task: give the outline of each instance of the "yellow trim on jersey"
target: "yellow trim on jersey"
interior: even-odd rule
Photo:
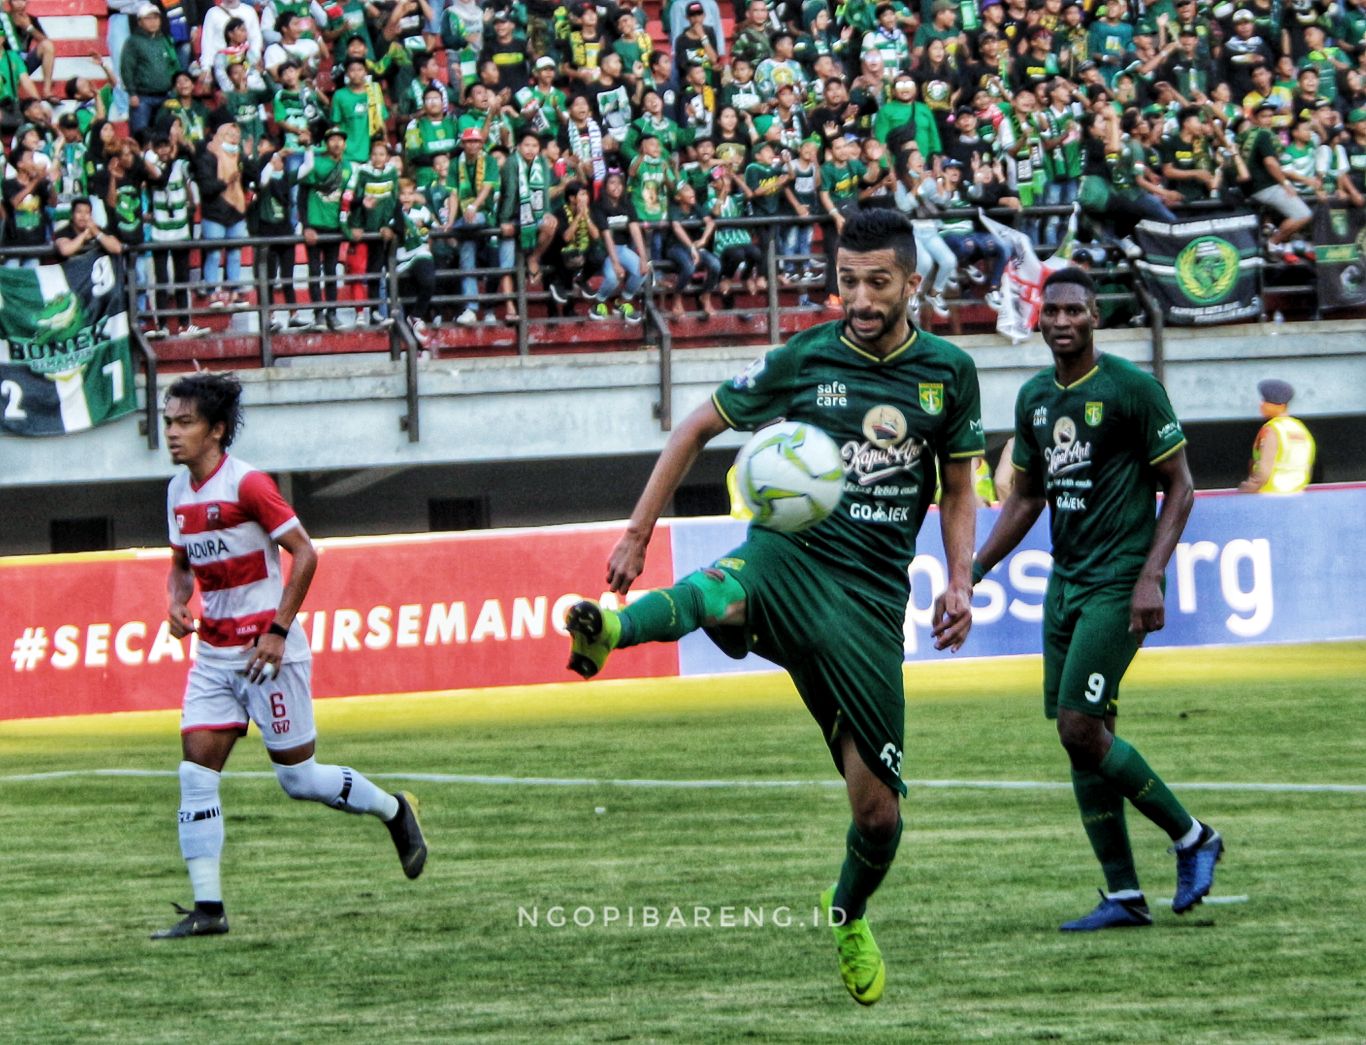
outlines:
[[[1058,382],[1056,376],[1056,369],[1053,383],[1061,390],[1070,390],[1078,387],[1088,381],[1099,371],[1100,366],[1098,361],[1097,364],[1086,374],[1074,382],[1065,386]]]
[[[1017,464],[1012,460],[1010,462],[1012,469],[1023,474],[1028,474],[1030,470]]]
[[[730,417],[726,412],[720,403],[715,392],[713,392],[711,398],[712,403],[722,418],[730,428],[738,430],[738,426]]]
[[[985,446],[979,450],[962,451],[958,452],[952,452],[948,455],[951,459],[968,458],[984,456],[985,452]]]
[[[864,350],[842,333],[839,338],[841,342],[858,354],[876,362],[888,362],[909,349],[918,339],[919,331],[912,325],[910,335],[904,343],[886,356],[878,356]]]
[[[1151,466],[1163,461],[1169,458],[1187,445],[1187,440],[1183,438],[1181,442],[1162,454],[1148,462]]]

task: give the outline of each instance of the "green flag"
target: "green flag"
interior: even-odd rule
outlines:
[[[0,419],[0,431],[26,436],[55,435],[84,430],[131,413],[137,409],[121,258],[90,252],[59,264],[30,268],[0,268]]]

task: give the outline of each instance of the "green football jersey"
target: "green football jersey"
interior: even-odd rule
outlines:
[[[1057,384],[1053,367],[1035,374],[1021,389],[1016,403],[1016,436],[1012,459],[1013,466],[1034,476],[1049,501],[1054,573],[1066,581],[1103,583],[1135,580],[1147,556],[1155,530],[1157,479],[1152,467],[1184,447],[1186,440],[1163,386],[1153,377],[1120,357],[1103,353],[1087,376],[1066,387]]]
[[[841,448],[845,471],[842,499],[833,516],[816,526],[788,537],[847,580],[848,589],[901,614],[909,596],[908,567],[915,553],[915,539],[936,491],[936,458],[966,459],[985,453],[977,372],[970,356],[946,340],[913,328],[907,342],[882,360],[864,351],[844,335],[841,320],[815,326],[768,353],[713,394],[713,402],[725,421],[735,429],[752,430],[779,418],[810,423],[827,432]]]

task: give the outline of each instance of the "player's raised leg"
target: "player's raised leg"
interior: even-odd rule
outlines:
[[[566,614],[566,627],[571,636],[571,655],[568,667],[587,679],[600,672],[611,650],[644,643],[675,641],[700,628],[744,624],[746,606],[744,589],[732,575],[722,569],[708,568],[689,574],[672,587],[649,592],[622,610],[615,611],[588,600],[577,603]]]
[[[428,851],[417,817],[417,801],[410,793],[389,794],[353,768],[318,762],[315,757],[315,731],[310,689],[310,664],[283,664],[278,677],[267,687],[253,687],[247,706],[265,736],[270,736],[273,724],[285,723],[292,741],[266,743],[279,784],[292,799],[313,801],[344,812],[377,817],[387,826],[408,879],[420,876]]]
[[[881,998],[885,984],[885,963],[866,919],[867,901],[881,884],[894,860],[902,832],[898,793],[867,766],[851,735],[846,733],[839,739],[846,785],[853,817],[846,836],[846,854],[837,883],[821,894],[822,906],[836,938],[841,978],[855,1001],[869,1006]]]

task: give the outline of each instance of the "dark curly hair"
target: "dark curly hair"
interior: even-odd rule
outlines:
[[[194,400],[199,413],[209,424],[210,428],[221,422],[225,425],[220,447],[225,450],[231,445],[242,428],[244,420],[241,402],[242,386],[236,374],[201,371],[178,379],[166,390],[165,401],[173,399]]]
[[[892,250],[899,266],[908,274],[915,272],[917,255],[914,233],[910,220],[898,211],[890,208],[870,208],[853,213],[848,218],[839,239],[840,250],[859,253],[888,249]]]

